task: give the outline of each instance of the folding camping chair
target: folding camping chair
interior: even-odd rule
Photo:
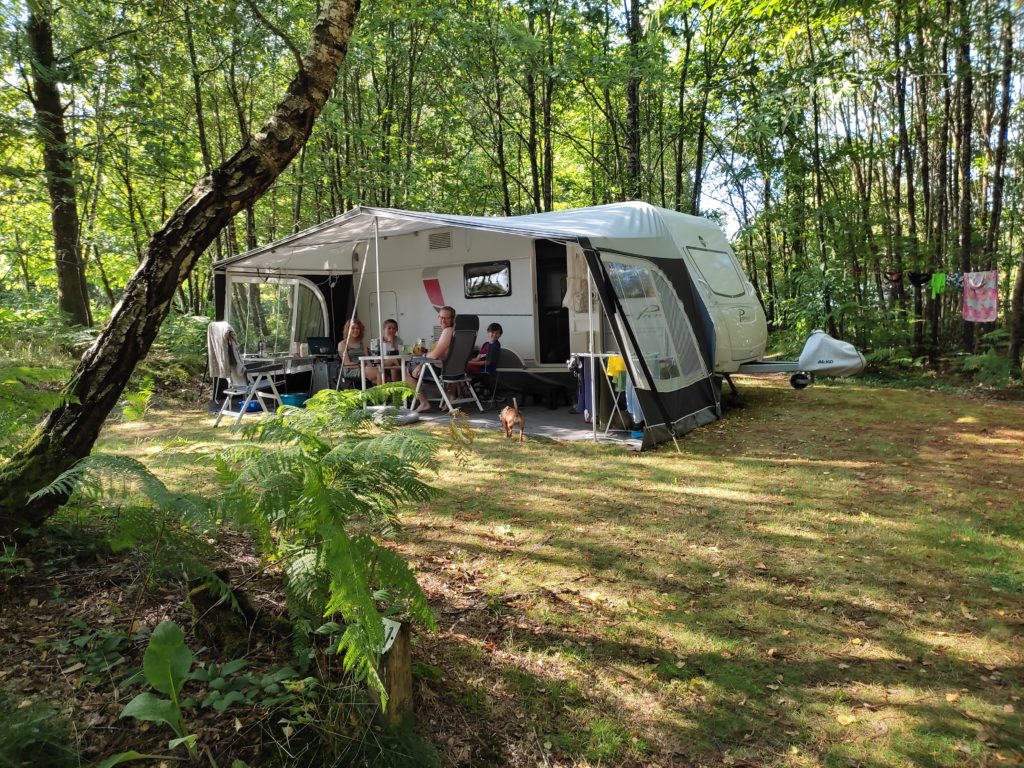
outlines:
[[[525,366],[522,360],[515,351],[508,347],[503,346],[499,349],[498,358],[493,371],[476,374],[480,379],[485,381],[490,393],[489,405],[492,406],[499,401],[498,395],[502,382],[502,373],[511,374],[525,370]],[[510,390],[517,392],[519,390]]]
[[[472,355],[479,326],[479,318],[475,315],[456,315],[453,338],[448,356],[440,365],[428,358],[413,358],[413,362],[423,364],[415,389],[416,396],[420,393],[425,379],[429,377],[440,393],[439,400],[444,403],[449,411],[456,405],[474,401],[480,411],[484,409],[472,385],[472,380],[466,368]],[[458,396],[450,397],[447,391],[450,386],[457,387],[456,392],[463,388],[469,392],[468,396]]]
[[[249,411],[249,404],[254,401],[258,403],[262,412],[267,413],[281,404],[281,397],[276,385],[275,376],[284,372],[283,366],[276,362],[261,362],[245,366],[246,383],[227,387],[224,391],[225,398],[214,423],[214,427],[218,426],[222,417],[226,415],[235,416],[235,424],[239,423],[243,415]],[[238,411],[231,409],[232,398],[243,398]],[[262,388],[269,386],[269,391]]]
[[[268,402],[280,404],[280,396],[275,383],[275,375],[284,371],[278,362],[256,361],[246,366],[238,348],[236,333],[229,323],[217,320],[208,326],[208,347],[209,367],[216,397],[218,379],[224,379],[227,385],[223,392],[224,399],[215,419],[214,427],[218,426],[224,415],[235,416],[238,424],[254,398],[259,404],[262,412],[269,412]],[[242,398],[242,403],[238,411],[232,410],[232,400]],[[264,390],[264,386],[269,386],[270,392]]]

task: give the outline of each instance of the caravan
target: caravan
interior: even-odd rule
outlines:
[[[762,358],[767,341],[766,315],[721,230],[711,221],[635,202],[610,205],[505,218],[450,215],[359,207],[310,229],[214,265],[217,316],[234,324],[245,352],[262,343],[280,354],[310,336],[337,336],[345,320],[354,313],[364,321],[372,338],[388,317],[396,319],[405,338],[433,335],[438,307],[448,304],[460,313],[478,315],[482,327],[493,321],[503,325],[502,346],[508,349],[522,378],[567,383],[566,360],[573,354],[594,360],[610,350],[622,353],[647,420],[644,443],[684,432],[720,416],[720,378]],[[285,297],[272,311],[264,296]]]

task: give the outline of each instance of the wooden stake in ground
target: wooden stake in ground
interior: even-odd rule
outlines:
[[[199,258],[233,216],[261,197],[306,143],[316,119],[334,87],[358,13],[360,0],[326,0],[299,70],[268,120],[238,152],[200,181],[148,243],[141,266],[126,285],[123,298],[91,348],[85,354],[64,391],[72,402],[53,411],[0,473],[0,538],[42,524],[66,498],[51,495],[29,503],[30,494],[46,485],[80,459],[89,454],[105,420],[117,402],[138,362],[146,356],[168,311],[177,288],[186,280]]]

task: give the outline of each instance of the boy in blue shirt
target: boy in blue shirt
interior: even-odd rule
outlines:
[[[475,359],[470,360],[467,366],[468,373],[494,373],[497,367],[501,347],[500,340],[503,330],[501,325],[495,322],[487,326],[488,340],[482,344]]]

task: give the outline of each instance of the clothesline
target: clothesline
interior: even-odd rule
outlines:
[[[998,301],[998,270],[986,270],[974,272],[908,272],[908,278],[915,287],[921,288],[930,284],[931,299],[934,299],[946,292],[947,288],[963,292],[962,311],[964,320],[971,322],[993,322],[997,319]],[[902,283],[903,272],[884,273],[891,288]]]

